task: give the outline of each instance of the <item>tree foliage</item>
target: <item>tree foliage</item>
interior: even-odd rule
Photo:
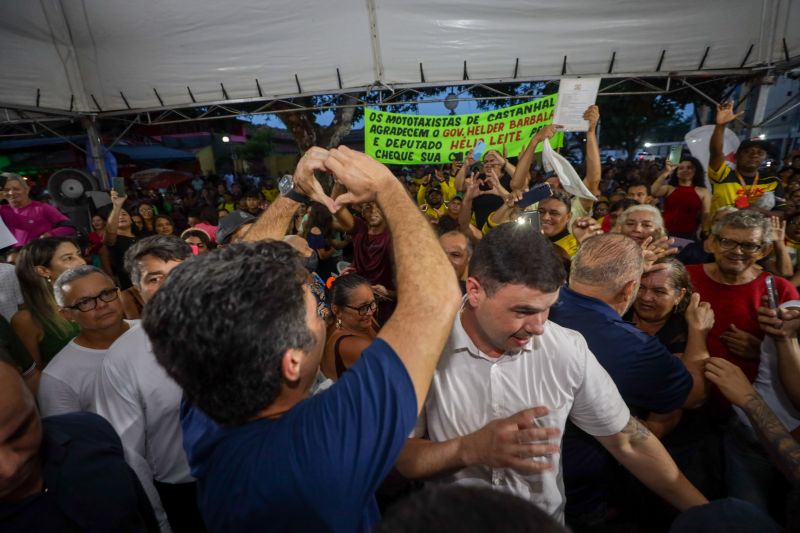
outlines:
[[[237,147],[236,150],[239,159],[250,161],[256,161],[260,162],[272,152],[272,139],[270,129],[263,127],[259,127],[254,132],[243,145]]]

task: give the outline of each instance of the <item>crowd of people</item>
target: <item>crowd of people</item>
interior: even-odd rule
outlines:
[[[544,170],[535,151],[559,130],[554,124],[541,128],[514,161],[497,149],[444,167],[388,167],[348,147],[309,149],[279,185],[273,178],[206,177],[172,191],[112,191],[110,207],[92,214],[92,231],[85,235],[17,175],[4,173],[0,215],[19,243],[5,251],[0,280],[0,531],[487,531],[698,531],[713,528],[762,532],[800,529],[800,294],[800,154],[774,174],[763,164],[772,148],[761,140],[744,140],[729,165],[722,150],[725,129],[738,116],[729,103],[718,106],[707,169],[695,157],[629,163],[602,162],[595,132],[601,113],[589,107],[583,185],[592,194],[571,195],[558,175]],[[529,206],[524,193],[545,183],[548,196]]]

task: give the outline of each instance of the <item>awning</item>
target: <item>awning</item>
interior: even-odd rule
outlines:
[[[86,113],[171,108],[217,102],[243,102],[382,87],[390,91],[407,87],[454,85],[467,81],[506,82],[567,76],[665,75],[669,73],[712,73],[727,69],[762,70],[800,57],[800,2],[785,0],[667,0],[656,2],[637,0],[498,0],[490,3],[482,0],[341,0],[333,3],[325,0],[166,0],[143,2],[124,0],[44,0],[37,2],[0,2],[0,73],[0,107]]]

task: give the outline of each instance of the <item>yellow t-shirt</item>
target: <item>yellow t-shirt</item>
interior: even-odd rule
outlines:
[[[569,257],[573,257],[577,253],[578,247],[578,243],[576,239],[572,234],[565,230],[560,236],[556,236],[558,237],[550,240],[552,242],[566,251]]]
[[[736,203],[737,199],[747,196],[751,206],[767,209],[780,208],[785,206],[783,199],[783,188],[779,178],[775,176],[758,176],[758,182],[752,187],[755,178],[742,177],[747,187],[747,192],[741,185],[737,173],[724,162],[720,169],[708,168],[708,174],[712,187],[712,195],[710,215],[708,218],[709,222],[717,210],[723,207],[729,206],[738,207]],[[774,197],[774,203],[770,200],[767,204],[766,194]]]
[[[272,189],[262,188],[261,193],[270,204],[273,203],[279,194],[279,190],[276,188]]]
[[[438,220],[442,216],[446,214],[448,210],[447,208],[447,204],[443,202],[439,208],[435,208],[428,204],[422,204],[420,209],[423,209],[424,214],[434,219],[434,220]]]
[[[448,181],[439,182],[444,202],[449,202],[457,193],[455,186],[455,180],[451,177]],[[420,206],[426,203],[427,186],[422,185],[418,188],[417,197],[417,201]]]

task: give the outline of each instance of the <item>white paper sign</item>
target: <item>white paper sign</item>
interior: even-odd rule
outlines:
[[[1,249],[17,244],[18,241],[7,227],[5,223],[0,216],[0,249]]]
[[[590,124],[582,118],[588,107],[595,104],[600,84],[602,78],[567,78],[560,81],[558,97],[553,123],[563,126],[565,131],[587,132]]]

